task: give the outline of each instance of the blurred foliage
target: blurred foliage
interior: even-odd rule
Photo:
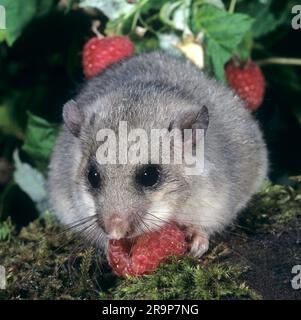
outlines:
[[[219,0],[138,0],[134,1],[118,0],[111,1],[97,0],[28,0],[25,5],[23,0],[0,0],[0,4],[6,8],[7,29],[0,31],[0,162],[4,164],[8,162],[7,169],[0,167],[0,220],[5,220],[9,215],[19,227],[34,219],[44,206],[32,202],[33,190],[25,186],[42,185],[39,173],[46,176],[49,158],[61,121],[62,105],[77,92],[78,87],[84,80],[81,67],[81,53],[84,43],[93,36],[92,25],[95,20],[101,21],[100,30],[105,35],[119,34],[128,35],[135,44],[136,53],[158,48],[166,50],[173,54],[181,54],[176,44],[185,42],[188,38],[204,48],[205,56],[205,71],[224,82],[224,65],[233,56],[247,59],[260,60],[277,56],[301,58],[298,46],[300,31],[292,29],[291,24],[292,15],[291,8],[298,1],[254,0],[223,1]],[[269,64],[262,67],[266,78],[267,90],[264,103],[255,116],[259,119],[267,141],[271,158],[270,177],[275,182],[289,184],[288,176],[300,174],[301,168],[300,128],[301,118],[301,78],[300,67]],[[19,166],[14,163],[13,154],[17,148],[20,152]],[[13,164],[17,171],[12,175],[3,172],[12,170]],[[21,168],[27,168],[23,176]],[[6,181],[7,176],[16,177]]]

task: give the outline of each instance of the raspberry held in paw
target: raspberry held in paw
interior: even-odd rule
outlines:
[[[109,263],[115,273],[120,276],[129,275],[139,275],[148,274],[155,271],[162,262],[166,261],[166,258],[170,256],[176,256],[178,257],[184,255],[187,249],[187,244],[184,232],[174,223],[163,226],[160,230],[148,233],[138,237],[131,241],[127,239],[115,240],[109,240],[108,257]]]

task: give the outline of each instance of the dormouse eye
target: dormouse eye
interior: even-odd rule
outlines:
[[[147,187],[153,187],[159,183],[161,176],[161,167],[157,165],[147,165],[139,170],[139,171],[136,175],[136,181],[140,186]]]
[[[96,168],[97,167],[91,166],[88,173],[88,180],[92,188],[97,189],[99,189],[101,185],[101,179],[100,174]]]

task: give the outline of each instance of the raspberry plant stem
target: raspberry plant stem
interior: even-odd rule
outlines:
[[[285,65],[290,65],[301,66],[301,59],[299,58],[293,58],[275,57],[271,57],[273,58],[269,58],[256,61],[256,63],[260,66],[268,65],[272,64]]]
[[[228,11],[230,13],[234,13],[237,0],[231,0],[230,5]]]

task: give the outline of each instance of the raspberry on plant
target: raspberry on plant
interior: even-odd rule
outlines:
[[[228,83],[232,88],[245,103],[247,108],[253,111],[257,109],[262,103],[264,97],[265,89],[265,82],[263,74],[259,66],[252,61],[248,61],[245,65],[241,66],[232,61],[228,63],[225,69],[225,72]]]
[[[132,43],[128,37],[122,36],[113,36],[109,37],[94,37],[89,40],[84,46],[82,59],[83,69],[86,78],[91,78],[102,72],[106,68],[112,64],[132,55],[133,55],[134,51],[134,47]]]

